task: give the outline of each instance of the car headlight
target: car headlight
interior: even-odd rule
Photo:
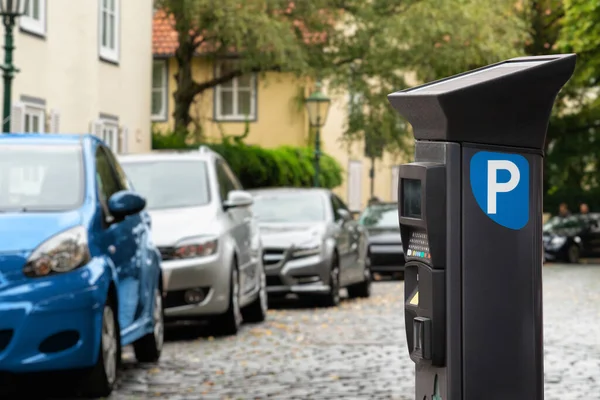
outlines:
[[[201,236],[199,237],[187,238],[180,241],[175,245],[175,258],[182,259],[204,257],[212,255],[216,253],[218,248],[218,239],[213,237],[205,237]]]
[[[306,257],[308,256],[320,254],[321,250],[321,245],[317,243],[313,244],[312,244],[300,246],[296,247],[293,251],[293,256],[296,257]]]
[[[34,278],[47,276],[52,274],[69,272],[86,264],[90,259],[87,231],[83,226],[78,226],[62,232],[50,238],[37,247],[32,253],[26,263],[23,271],[26,276]]]
[[[558,236],[551,239],[550,245],[555,248],[562,246],[566,241],[566,238],[561,236]]]

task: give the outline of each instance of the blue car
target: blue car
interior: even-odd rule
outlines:
[[[0,372],[18,373],[80,369],[86,371],[83,389],[89,396],[102,397],[110,394],[116,381],[122,346],[133,344],[136,357],[140,362],[156,362],[161,354],[164,330],[160,254],[152,242],[145,199],[131,190],[126,176],[110,150],[96,137],[89,135],[0,134]]]

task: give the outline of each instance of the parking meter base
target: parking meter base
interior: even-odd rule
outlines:
[[[543,400],[542,237],[542,185],[543,153],[548,123],[556,95],[575,70],[575,54],[566,54],[512,59],[452,77],[388,95],[391,105],[412,124],[415,139],[415,162],[399,166],[398,199],[400,227],[405,256],[405,325],[409,357],[415,364],[415,400],[480,400],[484,399]]]

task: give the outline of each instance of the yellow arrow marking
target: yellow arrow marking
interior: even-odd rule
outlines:
[[[418,306],[419,300],[419,294],[418,289],[410,301],[409,304],[413,305]]]

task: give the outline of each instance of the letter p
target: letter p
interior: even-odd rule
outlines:
[[[487,199],[487,214],[496,214],[497,206],[497,193],[505,193],[514,190],[517,186],[520,180],[520,172],[517,166],[513,162],[506,160],[488,160]],[[497,182],[497,170],[507,170],[510,174],[510,178],[508,182],[502,183]]]

